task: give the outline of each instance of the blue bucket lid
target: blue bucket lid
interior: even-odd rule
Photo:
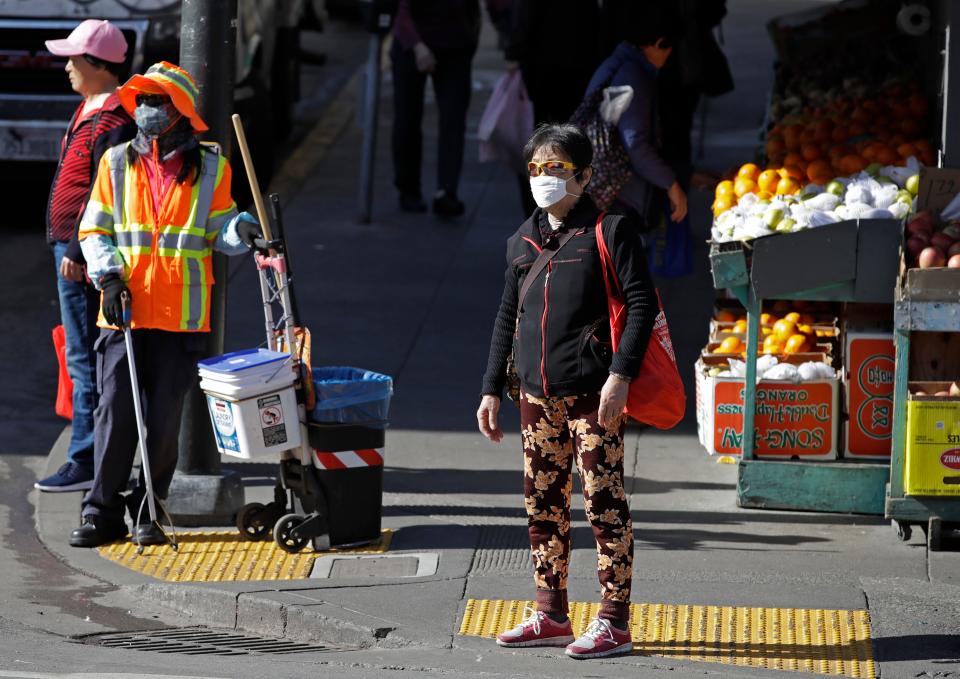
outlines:
[[[205,370],[225,374],[234,373],[282,361],[289,358],[289,354],[261,348],[233,352],[199,361],[198,366]]]

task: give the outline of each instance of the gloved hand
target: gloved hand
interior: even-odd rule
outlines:
[[[244,211],[239,213],[235,219],[237,232],[239,238],[248,248],[252,249],[255,247],[254,242],[255,239],[263,239],[263,234],[259,223],[255,217],[248,212]]]
[[[101,281],[102,295],[101,310],[106,321],[113,326],[121,327],[123,324],[123,306],[121,300],[121,296],[126,293],[128,297],[127,304],[129,305],[132,301],[132,296],[125,282],[120,277],[112,277]]]

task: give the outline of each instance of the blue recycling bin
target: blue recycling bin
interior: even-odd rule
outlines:
[[[390,399],[393,391],[391,377],[371,371],[350,367],[319,367],[313,369],[313,382],[316,394],[316,405],[310,413],[308,425],[308,441],[314,452],[314,467],[326,500],[331,545],[338,546],[367,543],[379,539],[381,532],[383,475],[386,431]]]

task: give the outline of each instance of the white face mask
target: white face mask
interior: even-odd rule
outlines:
[[[566,188],[567,180],[559,177],[555,177],[545,174],[530,178],[531,191],[536,204],[541,208],[546,208],[555,204],[568,195],[580,195],[576,194],[568,194]]]

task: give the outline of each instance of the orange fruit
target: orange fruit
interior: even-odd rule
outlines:
[[[813,161],[820,157],[821,153],[820,148],[812,144],[808,144],[803,146],[801,151],[803,159],[807,161]]]
[[[738,337],[729,336],[723,340],[715,351],[715,353],[737,353],[742,350],[743,346],[741,341]]]
[[[803,352],[806,348],[807,342],[807,336],[800,334],[795,334],[790,336],[785,344],[784,349],[786,353],[791,354]]]
[[[734,183],[734,191],[739,198],[748,193],[755,193],[758,188],[756,182],[752,179],[745,177],[738,177]]]
[[[734,333],[741,334],[746,334],[747,330],[747,322],[745,319],[741,319],[737,321],[736,320],[733,330]]]
[[[760,169],[755,163],[746,163],[740,167],[736,176],[739,178],[749,179],[755,183],[760,174]]]
[[[733,181],[728,180],[719,181],[715,191],[715,197],[727,196],[731,196],[735,195]]]
[[[776,192],[777,195],[792,195],[798,193],[802,187],[799,181],[791,177],[784,177],[778,182]]]
[[[845,175],[853,175],[865,169],[868,164],[867,161],[857,154],[847,154],[840,159],[839,166]]]
[[[760,321],[762,325],[771,325],[776,322],[777,319],[770,313],[762,313],[761,316]]]
[[[778,173],[781,179],[786,178],[791,178],[800,181],[805,177],[805,173],[799,166],[793,165],[786,165],[779,169]]]
[[[729,310],[724,309],[717,312],[714,318],[717,322],[731,323],[735,321],[735,315]]]
[[[791,321],[795,324],[800,321],[800,314],[794,311],[784,315],[784,319]]]
[[[759,190],[756,194],[759,199],[765,201],[770,201],[775,197],[775,193],[769,191]]]
[[[776,170],[768,169],[760,173],[756,181],[760,190],[773,193],[776,189],[776,185],[780,178],[779,174]]]
[[[723,195],[718,197],[717,197],[712,206],[715,217],[716,216],[728,210],[738,203],[736,195]]]
[[[784,346],[782,341],[774,334],[771,334],[766,337],[763,342],[762,353],[767,354],[779,355],[783,353]]]
[[[796,334],[796,322],[783,318],[774,323],[772,335],[778,337],[781,342],[786,342],[790,336]]]
[[[850,136],[846,125],[841,124],[834,127],[831,136],[832,141],[838,144],[844,143]]]
[[[786,166],[799,166],[804,160],[802,155],[798,152],[791,152],[786,154],[784,158],[783,165]]]
[[[897,153],[887,146],[883,145],[878,150],[875,157],[875,161],[884,165],[891,165],[899,159]]]
[[[896,150],[900,157],[905,159],[917,155],[917,150],[915,146],[911,143],[906,142],[899,145]]]
[[[819,159],[809,163],[806,172],[807,176],[810,181],[819,184],[824,184],[829,182],[833,177],[832,167],[828,161]]]
[[[785,153],[786,149],[782,136],[778,135],[774,135],[770,134],[765,145],[765,150],[768,158],[781,156]]]

